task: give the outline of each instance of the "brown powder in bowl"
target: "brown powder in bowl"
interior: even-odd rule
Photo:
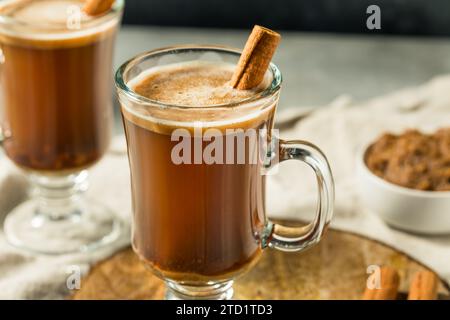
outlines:
[[[439,129],[435,134],[425,134],[415,130],[409,130],[400,135],[396,135],[387,133],[383,135],[373,144],[366,150],[365,159],[366,164],[371,171],[378,176],[390,182],[404,187],[421,190],[438,191],[450,191],[450,128]]]

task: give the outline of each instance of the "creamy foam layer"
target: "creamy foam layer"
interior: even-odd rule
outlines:
[[[0,3],[0,15],[8,19],[5,23],[0,23],[0,41],[8,43],[13,43],[21,45],[28,45],[44,47],[68,47],[91,42],[114,30],[120,19],[120,15],[113,10],[99,17],[92,17],[84,13],[82,9],[84,2],[83,0],[7,0]]]
[[[93,18],[85,14],[81,9],[84,4],[83,1],[73,0],[42,0],[40,1],[16,1],[16,5],[10,7],[7,15],[21,22],[37,26],[65,26],[69,18],[79,18],[81,22],[85,22]]]
[[[121,97],[122,110],[125,118],[138,125],[152,131],[169,134],[176,128],[184,128],[191,131],[195,128],[216,128],[222,130],[230,128],[252,128],[257,127],[272,116],[278,98],[274,96],[253,100],[249,99],[267,88],[272,79],[271,73],[267,72],[265,79],[257,88],[250,90],[239,90],[232,88],[229,84],[235,65],[230,63],[202,61],[191,61],[148,69],[127,83],[127,86],[141,96],[166,104],[175,105],[162,108],[156,105],[139,103],[131,105]],[[236,107],[231,104],[244,102],[250,100],[246,103]]]
[[[256,88],[251,90],[238,90],[231,87],[229,83],[236,65],[225,63],[216,63],[204,61],[196,61],[194,62],[182,63],[147,71],[134,80],[130,85],[133,90],[140,95],[166,104],[170,104],[196,107],[235,103],[249,98],[253,96],[264,89],[267,83],[262,84]]]

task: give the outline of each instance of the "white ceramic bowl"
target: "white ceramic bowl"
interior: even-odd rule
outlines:
[[[424,234],[450,234],[450,191],[423,191],[406,188],[389,182],[377,176],[369,170],[364,160],[366,152],[370,144],[361,149],[358,155],[357,164],[357,173],[360,185],[360,190],[365,206],[374,213],[378,215],[386,222],[393,227],[412,232]]]

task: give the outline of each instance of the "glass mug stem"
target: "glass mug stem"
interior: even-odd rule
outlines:
[[[272,145],[278,145],[278,152],[279,162],[290,160],[298,160],[305,163],[312,168],[317,178],[318,190],[318,199],[317,210],[314,219],[307,225],[299,227],[290,227],[268,221],[262,233],[261,240],[261,244],[262,248],[269,247],[284,251],[300,251],[306,249],[319,242],[324,232],[332,217],[334,200],[334,182],[330,166],[323,152],[317,147],[309,142],[298,140],[287,141],[279,140]],[[265,167],[270,170],[275,165],[271,163]],[[268,155],[272,158],[271,154]]]
[[[87,190],[88,184],[88,174],[86,170],[84,170],[78,173],[59,177],[58,176],[54,177],[43,175],[30,175],[30,181],[35,188],[34,192],[38,201],[37,202],[36,214],[47,219],[56,221],[70,218],[81,214],[82,208],[82,204],[81,193]]]
[[[171,281],[166,281],[167,291],[166,289],[165,298],[167,300],[206,300],[204,299],[213,300],[229,300],[233,297],[234,291],[232,286],[233,284],[233,280],[215,284],[200,286],[194,286],[184,285]]]

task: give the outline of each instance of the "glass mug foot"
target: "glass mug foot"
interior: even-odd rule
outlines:
[[[6,238],[10,244],[18,248],[36,253],[47,254],[61,254],[79,252],[87,252],[112,243],[117,240],[121,233],[122,224],[119,218],[107,207],[94,201],[83,199],[80,195],[88,173],[84,172],[64,177],[52,177],[36,176],[30,180],[37,186],[38,196],[19,205],[6,217],[4,224],[4,230]]]
[[[229,281],[221,283],[201,286],[182,285],[172,281],[166,281],[166,290],[165,299],[168,300],[228,300],[232,299],[234,292],[232,285],[233,285],[233,281]]]

